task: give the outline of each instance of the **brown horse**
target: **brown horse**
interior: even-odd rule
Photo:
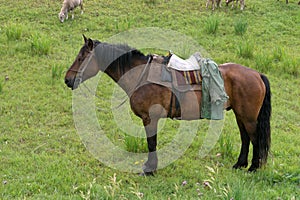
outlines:
[[[239,157],[237,162],[232,168],[238,168],[247,167],[248,161],[249,146],[251,141],[253,148],[253,156],[251,165],[248,171],[254,171],[262,165],[266,163],[271,141],[270,130],[271,104],[271,95],[269,82],[266,76],[256,71],[238,64],[229,63],[219,65],[219,69],[222,75],[226,92],[229,98],[225,105],[226,110],[233,110],[240,131],[240,135],[242,143]],[[75,60],[65,75],[65,83],[69,88],[76,89],[80,83],[94,76],[101,70],[110,76],[114,81],[118,82],[125,73],[141,65],[147,66],[151,62],[155,62],[152,55],[145,55],[138,50],[131,48],[126,45],[119,45],[103,43],[96,40],[88,39],[84,36],[84,44],[80,50]],[[158,161],[156,152],[157,140],[157,126],[159,118],[173,117],[179,117],[184,112],[187,119],[199,119],[199,114],[195,115],[195,109],[187,107],[178,107],[172,104],[173,91],[167,87],[152,83],[148,83],[141,86],[132,92],[126,91],[126,85],[119,85],[129,94],[131,109],[136,115],[141,118],[146,131],[148,147],[149,152],[147,161],[144,165],[143,170],[145,175],[150,175],[156,170]],[[102,53],[96,55],[97,64],[87,66],[83,64],[97,48],[95,47],[100,47]],[[160,104],[163,109],[151,109],[152,105]],[[201,103],[201,95],[197,94],[197,100]],[[141,74],[136,75],[141,77]]]

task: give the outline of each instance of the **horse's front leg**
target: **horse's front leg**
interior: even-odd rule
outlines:
[[[145,119],[147,120],[143,120],[144,126],[146,131],[148,148],[149,152],[148,155],[148,159],[145,163],[143,167],[143,175],[153,175],[153,174],[156,170],[157,169],[158,161],[156,150],[157,142],[157,125],[158,121],[157,119],[153,119],[149,120]]]

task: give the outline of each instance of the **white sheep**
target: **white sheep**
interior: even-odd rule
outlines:
[[[230,2],[233,2],[232,4],[232,8],[234,8],[234,2],[235,1],[236,1],[236,5],[238,8],[238,2],[240,1],[240,6],[241,8],[239,9],[244,10],[245,6],[245,1],[243,0],[230,0],[226,0],[226,6],[228,6]]]
[[[211,1],[212,6],[212,10],[214,10],[216,6],[217,7],[221,7],[221,0],[207,0],[206,7],[207,9]]]
[[[74,9],[79,6],[80,6],[81,10],[81,14],[83,14],[83,0],[64,0],[63,5],[59,14],[59,18],[61,22],[64,22],[65,19],[68,19],[68,12],[70,11],[72,14],[72,20],[74,17]]]

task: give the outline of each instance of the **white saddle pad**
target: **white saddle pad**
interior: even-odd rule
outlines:
[[[201,59],[201,57],[199,53],[196,53],[192,55],[187,59],[185,60],[181,58],[174,54],[171,57],[167,66],[168,68],[172,68],[181,71],[187,71],[196,70],[200,70],[200,66],[198,61],[197,58],[200,59]]]

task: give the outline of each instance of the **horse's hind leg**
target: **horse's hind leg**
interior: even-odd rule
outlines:
[[[248,163],[248,155],[249,151],[250,139],[248,134],[246,130],[244,125],[241,120],[237,119],[238,126],[240,131],[240,135],[242,143],[239,157],[237,162],[233,167],[233,168],[238,169],[238,168],[247,167]]]
[[[249,172],[256,171],[256,168],[257,170],[260,166],[259,157],[259,150],[258,141],[256,140],[254,141],[252,141],[253,149],[253,154],[252,163],[249,169],[248,170]]]
[[[252,163],[248,171],[255,171],[258,167],[259,169],[259,151],[257,133],[256,129],[258,124],[254,121],[249,121],[243,122],[242,120],[238,119],[237,120],[238,126],[239,126],[242,143],[240,154],[238,160],[238,162],[232,167],[235,168],[247,167],[248,163],[248,157],[250,140],[253,146],[253,152]]]
[[[259,149],[257,127],[257,123],[256,121],[254,122],[249,122],[245,123],[245,127],[249,135],[251,142],[253,146],[253,152],[252,163],[248,171],[256,171],[257,167],[258,169],[260,165],[259,162]]]

